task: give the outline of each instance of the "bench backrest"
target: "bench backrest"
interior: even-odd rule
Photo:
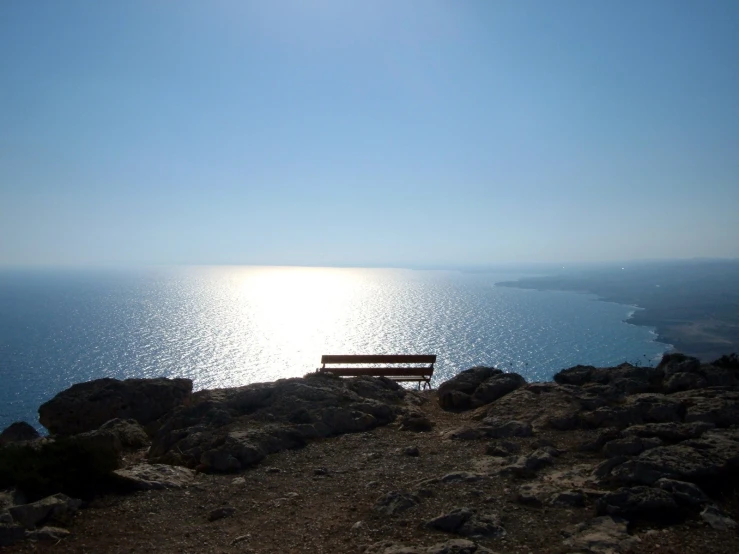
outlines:
[[[321,364],[354,364],[367,363],[372,364],[376,363],[381,364],[420,363],[435,364],[437,355],[323,355],[321,358]]]

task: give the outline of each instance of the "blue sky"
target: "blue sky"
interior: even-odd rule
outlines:
[[[197,264],[361,265],[422,266],[690,257],[739,257],[739,1],[629,1],[312,1],[47,1],[7,0],[0,4],[0,265]]]

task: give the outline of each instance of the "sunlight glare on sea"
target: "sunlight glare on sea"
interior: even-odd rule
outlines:
[[[37,405],[73,384],[98,378],[185,377],[193,379],[195,389],[227,387],[304,375],[317,369],[322,354],[437,354],[434,386],[473,365],[487,365],[521,373],[528,381],[547,380],[559,369],[581,364],[607,366],[629,361],[645,365],[656,362],[668,346],[654,342],[652,330],[623,322],[635,308],[596,300],[593,296],[561,292],[543,292],[495,286],[498,281],[515,279],[521,275],[396,269],[202,266],[129,270],[28,271],[0,273],[0,377],[0,423],[23,419],[34,422]]]

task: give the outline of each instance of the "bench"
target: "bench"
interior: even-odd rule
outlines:
[[[323,355],[321,359],[322,367],[318,368],[317,372],[328,373],[344,377],[355,376],[380,376],[403,382],[417,382],[419,386],[431,388],[431,378],[433,374],[436,355]],[[373,366],[367,366],[366,364],[378,364]],[[356,366],[359,364],[365,364],[364,366]]]

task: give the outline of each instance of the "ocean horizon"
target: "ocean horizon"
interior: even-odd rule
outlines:
[[[380,354],[417,353],[437,354],[434,386],[471,366],[486,365],[520,373],[529,381],[549,381],[556,371],[579,364],[608,366],[626,362],[652,366],[670,346],[656,341],[653,329],[627,323],[637,307],[601,301],[589,294],[496,287],[494,283],[527,277],[519,272],[469,272],[434,270],[246,266],[188,266],[130,269],[0,270],[0,429],[19,419],[38,427],[37,406],[73,384],[98,378],[188,377],[196,389],[228,387],[303,375],[316,369],[323,354]]]

